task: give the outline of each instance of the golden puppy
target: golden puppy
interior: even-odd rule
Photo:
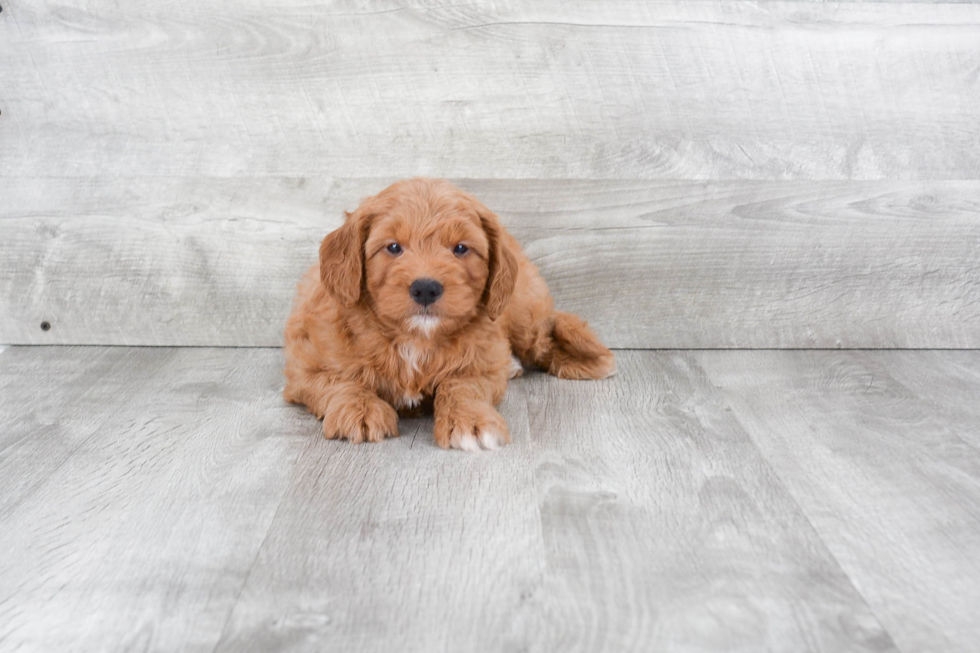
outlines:
[[[470,450],[493,449],[510,441],[507,425],[494,406],[503,398],[509,378],[520,374],[523,365],[541,367],[557,377],[572,379],[601,379],[614,373],[614,358],[582,320],[573,315],[555,311],[547,287],[514,238],[503,229],[495,215],[472,196],[441,180],[414,179],[397,182],[363,204],[321,242],[319,262],[301,280],[295,305],[285,329],[285,400],[301,404],[322,420],[325,437],[374,442],[398,435],[397,409],[404,414],[432,399],[435,416],[435,441],[439,446]]]

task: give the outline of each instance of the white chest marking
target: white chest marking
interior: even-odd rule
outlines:
[[[428,315],[423,315],[419,316],[413,316],[409,321],[410,328],[428,338],[436,327],[437,327],[440,321],[439,317]]]
[[[419,373],[419,364],[426,357],[426,352],[409,343],[404,343],[399,346],[399,354],[404,361],[413,372]]]

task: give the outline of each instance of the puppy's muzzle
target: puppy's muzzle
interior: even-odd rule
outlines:
[[[435,302],[440,298],[443,293],[443,287],[439,282],[432,279],[423,278],[415,280],[410,287],[410,294],[415,302],[424,307],[426,307]]]

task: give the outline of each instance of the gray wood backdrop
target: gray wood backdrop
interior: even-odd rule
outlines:
[[[452,177],[496,209],[541,268],[562,307],[583,314],[613,347],[980,347],[980,8],[977,4],[672,1],[331,2],[234,0],[0,1],[0,343],[277,346],[297,276],[314,260],[318,241],[362,198],[401,176]]]

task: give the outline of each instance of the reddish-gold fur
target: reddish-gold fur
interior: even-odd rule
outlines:
[[[405,413],[432,398],[435,415],[435,441],[440,447],[492,448],[510,441],[506,424],[494,407],[503,397],[509,378],[514,375],[511,352],[526,366],[540,367],[564,379],[599,379],[614,373],[614,357],[579,317],[555,311],[547,287],[514,238],[503,229],[496,216],[472,196],[441,180],[415,179],[398,182],[365,201],[321,244],[319,265],[314,265],[300,282],[295,306],[285,328],[285,400],[301,404],[322,420],[325,437],[372,442],[398,435],[397,409]],[[433,278],[444,286],[444,293],[426,312],[410,298],[409,287],[418,278]],[[403,252],[394,256],[385,247],[398,242]],[[461,242],[470,249],[460,257],[452,249]],[[424,324],[423,313],[439,319],[437,325]]]

